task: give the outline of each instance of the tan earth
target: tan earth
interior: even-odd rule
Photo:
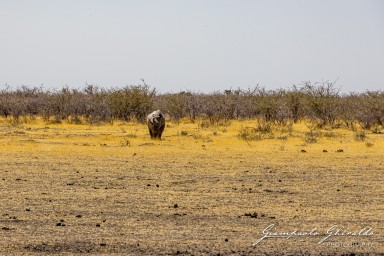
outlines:
[[[353,132],[344,129],[322,130],[317,142],[309,144],[303,140],[306,128],[304,124],[293,125],[293,130],[282,136],[285,131],[276,131],[267,138],[257,141],[243,141],[236,136],[242,127],[255,125],[255,121],[232,121],[228,126],[211,126],[201,129],[201,123],[168,123],[161,142],[150,140],[145,125],[129,123],[96,126],[61,124],[46,124],[40,120],[31,120],[14,126],[4,119],[0,121],[0,255],[82,255],[86,254],[109,255],[358,255],[384,255],[384,135],[367,133],[366,141],[355,141]],[[263,232],[275,237],[262,239]]]

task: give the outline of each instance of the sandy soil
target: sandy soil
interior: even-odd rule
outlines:
[[[28,127],[16,128],[3,126],[0,130],[0,236],[0,255],[80,255],[88,253],[102,255],[358,255],[384,255],[384,163],[382,147],[357,150],[344,141],[343,152],[334,152],[341,146],[326,142],[311,146],[305,145],[294,140],[283,147],[268,140],[248,143],[235,138],[220,142],[220,137],[202,138],[183,137],[176,134],[165,136],[163,141],[151,141],[143,135],[131,136],[128,143],[118,145],[128,137],[126,131],[121,132],[108,128],[110,132],[85,127],[78,130],[45,128],[45,131]],[[255,245],[256,241],[264,236],[263,232],[270,224],[269,235],[282,237],[265,238]],[[323,243],[318,242],[330,235]],[[306,152],[300,152],[304,145]],[[328,152],[321,152],[326,147]]]

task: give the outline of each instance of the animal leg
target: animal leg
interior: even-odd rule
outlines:
[[[165,125],[162,125],[159,129],[157,133],[159,139],[161,139],[161,137],[165,127]]]
[[[152,129],[149,128],[149,131],[151,139],[155,138],[154,137],[154,134],[152,130]]]

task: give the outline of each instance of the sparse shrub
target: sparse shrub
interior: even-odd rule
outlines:
[[[212,142],[212,139],[208,136],[204,136],[203,133],[202,135],[200,131],[197,131],[191,134],[194,139],[197,140],[202,140],[204,142]]]
[[[324,132],[323,131],[322,136],[330,139],[332,138],[336,138],[340,136],[336,133],[334,132]]]
[[[342,127],[342,124],[339,122],[331,124],[331,127],[329,128],[334,129],[338,129]]]
[[[203,137],[203,135],[198,131],[196,131],[192,133],[191,136],[196,140],[202,139]]]
[[[124,135],[127,136],[129,138],[137,138],[137,135],[131,132],[130,134]]]
[[[72,117],[68,117],[68,123],[75,124],[82,124],[82,121],[80,117],[79,116],[76,116]]]
[[[381,129],[382,131],[382,126],[378,125],[374,125],[371,130],[373,132],[371,133],[378,134],[382,134],[382,133]]]
[[[366,147],[372,147],[375,145],[371,142],[367,142],[365,143]]]
[[[202,119],[199,123],[199,127],[204,129],[208,128],[213,124],[208,120],[203,119],[203,121]]]
[[[188,131],[182,130],[180,133],[181,136],[188,136]]]
[[[286,123],[275,126],[275,130],[280,133],[282,134],[289,133],[287,134],[292,134],[293,130],[293,122],[286,122]]]
[[[238,135],[236,136],[240,139],[247,140],[245,141],[252,140],[260,140],[262,139],[262,135],[261,132],[257,131],[256,128],[250,127],[244,127],[240,129]]]
[[[101,89],[95,86],[87,84],[83,90],[66,88],[51,91],[36,87],[30,87],[23,86],[13,89],[6,85],[5,89],[0,89],[0,115],[4,117],[14,125],[18,125],[22,122],[24,117],[33,118],[40,115],[48,123],[66,122],[96,124],[107,122],[112,123],[116,120],[134,121],[143,122],[147,114],[155,109],[160,109],[171,119],[177,122],[187,119],[189,123],[200,120],[199,127],[204,129],[214,126],[228,126],[232,119],[259,119],[258,124],[255,128],[263,134],[269,134],[276,130],[281,133],[291,133],[292,124],[304,120],[308,120],[312,123],[310,129],[317,129],[327,127],[334,129],[345,125],[354,132],[361,128],[377,133],[382,133],[384,121],[384,91],[369,91],[362,93],[352,93],[348,95],[340,95],[334,83],[326,82],[316,83],[306,82],[298,86],[294,85],[289,89],[267,90],[257,85],[247,90],[243,89],[219,91],[208,94],[190,92],[168,93],[158,95],[155,89],[143,82],[142,84],[126,86],[122,88]],[[287,125],[287,130],[282,129]]]
[[[333,125],[339,115],[341,107],[339,92],[339,89],[335,88],[335,83],[328,82],[317,83],[305,82],[302,86],[302,90],[305,94],[305,104],[307,108],[307,117],[320,122],[317,124],[321,127],[328,124]]]
[[[365,141],[366,137],[366,136],[365,132],[356,132],[354,135],[355,140],[358,141]]]
[[[125,139],[124,139],[120,141],[120,146],[123,147],[129,147],[131,144],[129,140]]]
[[[348,97],[350,97],[350,109],[353,109],[353,114],[354,118],[358,121],[363,129],[370,129],[376,125],[384,125],[384,91],[366,91],[368,92],[357,94],[352,94]]]
[[[116,89],[112,90],[109,94],[109,103],[111,110],[112,114],[115,118],[122,119],[126,121],[130,121],[134,117],[141,122],[145,121],[146,116],[152,108],[153,104],[153,99],[156,93],[155,89],[150,89],[152,88],[144,83],[144,85],[134,85],[128,86],[122,89]]]
[[[313,130],[309,130],[311,131],[305,133],[304,141],[307,143],[314,143],[318,142],[318,138],[321,136],[321,132]]]
[[[278,136],[277,135],[277,139],[282,140],[287,140],[288,139],[288,135],[282,134]]]
[[[272,127],[271,122],[269,122],[263,119],[258,119],[256,128],[255,129],[256,131],[261,133],[264,134],[271,133],[272,131]]]

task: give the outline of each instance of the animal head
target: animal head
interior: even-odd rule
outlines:
[[[152,112],[150,115],[153,123],[157,123],[161,122],[161,121],[163,118],[163,116],[160,110],[155,110],[157,111]]]

